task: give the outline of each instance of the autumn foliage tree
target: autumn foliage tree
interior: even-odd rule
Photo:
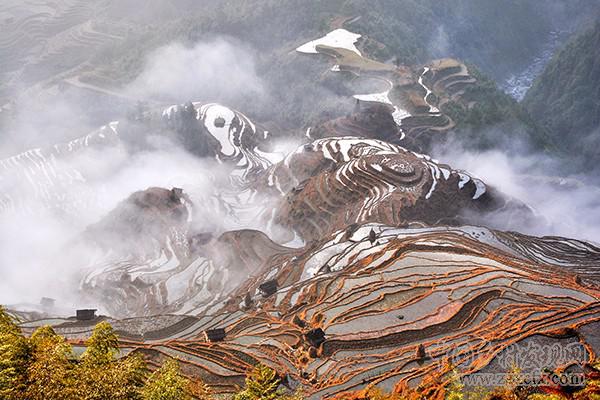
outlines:
[[[77,399],[77,393],[75,389],[77,385],[74,366],[72,362],[73,356],[71,346],[49,326],[44,326],[36,330],[30,338],[31,356],[27,370],[27,385],[25,391],[25,397],[30,400]]]
[[[30,357],[30,348],[27,339],[22,336],[12,317],[0,305],[0,398],[10,400],[15,399],[19,399],[26,386],[26,374],[28,361]]]
[[[245,390],[237,394],[234,398],[236,400],[274,400],[279,397],[278,388],[280,380],[274,370],[263,365],[259,364],[252,370],[245,380],[246,386]]]
[[[279,387],[281,380],[273,369],[259,363],[247,376],[245,381],[246,385],[245,389],[234,396],[234,400],[301,400],[302,397],[300,393],[289,395],[280,390]]]
[[[142,391],[142,398],[145,400],[189,400],[191,397],[186,393],[186,389],[188,382],[184,377],[180,376],[178,364],[175,360],[167,360],[161,368],[153,373],[150,377],[147,384]]]
[[[210,391],[206,385],[198,381],[191,381],[180,374],[178,361],[170,359],[165,362],[161,368],[156,371],[151,375],[142,391],[142,396],[143,400],[190,400],[195,399],[204,400],[210,398]]]
[[[145,363],[139,356],[133,355],[119,358],[118,338],[110,324],[106,322],[98,323],[86,343],[86,350],[80,359],[74,355],[70,344],[49,326],[40,327],[28,338],[22,335],[13,318],[0,306],[0,399],[5,400],[132,400],[149,398],[154,399],[208,399],[208,388],[199,381],[191,382],[180,376],[176,361],[170,361],[156,374],[147,379],[147,371]],[[159,387],[155,392],[175,393],[176,397],[144,397],[152,391],[144,389],[156,384],[155,376],[162,376]],[[183,386],[183,393],[178,389]]]
[[[86,343],[87,348],[82,357],[77,369],[78,391],[79,398],[83,400],[99,400],[112,399],[116,400],[141,399],[140,391],[143,386],[146,369],[144,361],[138,356],[125,357],[117,360],[115,356],[119,353],[118,344],[118,339],[111,325],[106,322],[100,322],[95,328],[92,335]]]

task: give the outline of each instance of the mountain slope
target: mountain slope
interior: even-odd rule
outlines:
[[[80,289],[86,298],[120,316],[176,312],[199,312],[211,307],[253,268],[244,266],[248,261],[225,260],[216,254],[229,252],[219,237],[232,229],[252,227],[261,231],[277,242],[296,246],[316,242],[333,232],[370,222],[402,227],[446,225],[500,221],[493,226],[506,230],[516,221],[537,224],[541,222],[532,210],[524,204],[508,197],[464,171],[457,171],[424,155],[379,139],[333,136],[315,140],[306,136],[303,144],[286,152],[268,150],[273,143],[272,135],[241,113],[217,104],[189,103],[167,107],[158,117],[146,114],[138,121],[116,121],[74,141],[28,152],[0,161],[0,186],[3,190],[0,219],[13,215],[29,216],[41,210],[59,213],[58,221],[68,220],[87,221],[91,210],[108,207],[102,193],[123,190],[119,171],[130,167],[130,160],[148,154],[150,143],[170,138],[177,139],[200,159],[191,159],[178,152],[172,153],[180,167],[174,172],[193,169],[181,188],[138,187],[143,183],[127,182],[127,187],[138,189],[86,228],[81,238],[68,244],[55,261],[45,260],[50,265],[60,261],[81,279]],[[359,118],[382,114],[397,128],[387,109],[372,114],[368,109],[358,112]],[[137,135],[141,132],[158,132],[143,142]],[[277,245],[263,244],[263,248],[277,250]],[[160,164],[153,174],[174,173],[160,171]],[[143,162],[144,170],[155,159]],[[335,123],[324,123],[326,127],[335,128]],[[327,128],[316,129],[327,134]],[[89,160],[102,153],[98,160]]]
[[[0,74],[0,107],[13,98],[19,88],[29,88],[23,102],[39,92],[56,90],[79,93],[83,85],[90,85],[82,92],[94,99],[87,107],[102,111],[105,119],[114,119],[116,112],[101,94],[103,90],[119,90],[132,81],[144,68],[146,58],[157,48],[178,42],[188,45],[209,41],[216,36],[239,39],[256,54],[257,72],[267,83],[270,99],[214,99],[254,115],[261,121],[274,121],[283,126],[302,126],[327,112],[344,112],[349,108],[335,99],[330,90],[339,86],[326,77],[313,65],[298,58],[282,57],[303,41],[342,26],[370,35],[365,47],[368,54],[380,61],[396,60],[410,66],[424,63],[431,58],[453,56],[474,64],[499,81],[506,75],[527,65],[551,31],[579,20],[585,9],[598,6],[587,0],[578,0],[577,6],[567,7],[568,14],[561,13],[569,2],[560,0],[548,7],[548,16],[540,14],[534,3],[510,1],[510,6],[499,6],[496,1],[455,0],[447,2],[406,0],[369,2],[345,0],[303,2],[299,0],[230,2],[226,3],[178,1],[153,2],[151,7],[136,7],[134,2],[108,1],[93,5],[74,0],[64,0],[41,7],[34,1],[10,2],[0,10],[6,24],[0,26],[0,33],[6,37],[0,44],[1,63],[7,63]],[[510,35],[502,34],[495,28],[510,25]],[[191,98],[200,99],[204,92],[202,87]],[[167,102],[189,100],[170,97]],[[567,18],[551,18],[558,13]]]
[[[300,385],[308,399],[329,399],[373,385],[388,390],[428,383],[426,399],[442,399],[450,362],[468,374],[484,369],[502,350],[515,351],[521,346],[557,346],[575,342],[596,353],[598,334],[593,330],[600,318],[599,270],[597,265],[600,249],[585,243],[561,238],[536,238],[474,227],[399,229],[377,224],[369,224],[335,232],[304,248],[295,250],[280,248],[259,258],[250,257],[247,249],[264,246],[265,238],[247,230],[233,234],[245,245],[230,247],[232,254],[259,261],[252,275],[229,293],[215,299],[207,312],[182,318],[151,317],[157,324],[148,324],[149,318],[117,321],[124,350],[138,352],[155,364],[167,357],[177,357],[188,375],[201,378],[219,393],[232,393],[242,383],[247,369],[259,362],[274,368],[293,387]],[[74,339],[88,336],[94,322],[73,322],[66,319],[53,319],[57,331]],[[518,358],[495,372],[506,374],[513,367],[530,368],[530,359]],[[211,329],[225,329],[224,341],[208,342],[202,332]],[[565,366],[558,357],[545,367],[558,369]],[[27,333],[46,320],[22,324]]]
[[[62,0],[46,5],[24,0],[24,8],[48,10],[30,19],[37,30],[51,26],[59,32],[39,47],[23,49],[29,62],[23,70],[42,70],[45,51],[54,49],[52,63],[72,53],[51,45],[65,37],[85,38],[95,56],[91,66],[82,52],[66,76],[42,76],[43,86],[22,93],[25,100],[35,93],[90,90],[127,103],[135,100],[126,87],[143,68],[143,58],[159,45],[183,41],[170,47],[187,54],[184,64],[141,82],[153,88],[166,81],[167,92],[147,95],[149,102],[82,137],[53,144],[48,136],[32,149],[0,160],[0,266],[20,262],[0,284],[0,296],[8,289],[46,296],[38,307],[14,306],[25,317],[21,327],[28,334],[47,323],[79,346],[100,319],[110,319],[119,331],[122,354],[141,354],[152,369],[168,358],[178,359],[184,374],[201,379],[226,398],[240,387],[248,370],[259,362],[273,368],[289,389],[300,387],[308,399],[347,399],[350,393],[376,386],[389,392],[418,387],[425,399],[441,400],[452,375],[466,376],[491,370],[504,378],[514,368],[530,368],[531,358],[504,360],[502,354],[536,346],[579,346],[581,358],[552,360],[533,366],[557,371],[598,358],[600,346],[600,248],[593,243],[557,236],[533,237],[510,230],[546,227],[548,222],[529,205],[494,188],[494,184],[427,156],[432,147],[450,142],[454,133],[476,150],[499,146],[484,129],[515,143],[533,138],[540,149],[548,146],[523,109],[473,66],[445,55],[461,52],[465,60],[479,54],[483,66],[508,55],[510,59],[490,72],[498,76],[525,60],[556,21],[547,16],[537,18],[534,2],[483,0],[427,0],[321,1],[284,0],[211,2],[190,0],[153,1],[157,8],[136,13],[137,0],[110,0],[87,7],[76,0]],[[223,64],[243,65],[247,60],[262,78],[272,78],[256,94],[252,75],[237,84]],[[211,80],[220,73],[229,79],[221,89],[232,97],[232,108],[218,104],[195,77]],[[49,297],[56,297],[56,305],[96,308],[104,315],[90,321],[66,317]],[[216,76],[188,67],[223,59]],[[511,166],[492,159],[493,178],[500,183]],[[115,22],[101,38],[92,34],[95,19]],[[64,11],[77,17],[65,32],[55,26]],[[28,18],[7,21],[27,31]],[[9,47],[32,38],[10,35]],[[107,34],[121,45],[103,48]],[[556,179],[566,192],[575,184]],[[224,38],[227,34],[243,38],[246,44]],[[39,252],[39,242],[45,242],[51,251]],[[562,213],[572,204],[556,204]],[[211,43],[206,33],[222,37]],[[501,34],[512,23],[513,32]]]
[[[566,151],[572,155],[582,151],[582,161],[587,155],[591,158],[583,162],[591,165],[598,161],[597,146],[600,142],[598,138],[598,131],[600,124],[600,21],[593,26],[575,38],[556,54],[544,71],[528,92],[524,100],[524,104],[534,119],[548,130],[555,140]]]

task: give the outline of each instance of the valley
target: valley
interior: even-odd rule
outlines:
[[[50,3],[12,2],[0,6],[1,124],[13,137],[1,138],[0,167],[0,264],[2,276],[0,334],[13,335],[8,319],[27,340],[36,341],[48,326],[70,346],[69,363],[83,366],[99,325],[107,321],[118,337],[109,364],[139,359],[153,372],[175,359],[182,377],[207,386],[215,398],[238,399],[254,368],[265,366],[276,375],[278,395],[310,399],[376,399],[373,389],[410,399],[448,399],[458,389],[461,398],[546,399],[547,389],[565,398],[586,388],[566,385],[530,385],[521,397],[492,397],[515,372],[569,376],[584,371],[595,383],[600,342],[600,248],[590,235],[597,211],[594,201],[556,202],[557,213],[551,215],[517,194],[515,187],[545,188],[550,198],[558,191],[596,193],[592,174],[580,177],[538,116],[543,114],[532,96],[544,90],[542,68],[554,52],[549,46],[523,74],[509,78],[503,92],[477,65],[454,54],[473,54],[470,46],[440,54],[438,42],[426,51],[383,43],[380,30],[370,31],[373,14],[384,2],[367,11],[353,2],[343,2],[343,14],[330,3],[305,20],[288,19],[296,34],[276,32],[255,56],[252,46],[227,36],[258,21],[265,11],[274,22],[289,3],[252,8],[252,2],[226,16],[220,8],[205,1],[182,23],[188,1],[159,2],[144,12],[115,16],[128,5],[139,12],[136,1],[87,3],[65,0]],[[166,53],[144,53],[176,34],[205,30],[223,32],[223,38],[206,42],[249,57],[232,67],[215,55],[197,58],[198,47],[177,44]],[[483,177],[462,168],[464,157],[442,162],[432,157],[444,147],[452,154],[475,152],[494,174]],[[172,60],[155,56],[182,51],[188,61],[218,62],[205,71],[219,92]],[[579,237],[564,237],[556,229],[583,202],[590,210]],[[517,165],[525,155],[542,160],[513,183],[497,152]],[[442,11],[457,19],[463,2],[454,11],[411,4],[415,19],[431,25]],[[535,175],[547,160],[564,162],[565,175]],[[500,385],[487,385],[481,397],[469,397],[482,388],[472,383],[486,374],[501,379]],[[158,78],[175,83],[172,93],[154,91]],[[564,348],[578,350],[577,359],[551,358]],[[94,117],[69,118],[79,110],[67,102],[74,101]],[[554,27],[547,19],[532,34],[532,38]],[[458,39],[471,28],[457,25],[451,32]],[[525,225],[545,234],[535,236],[521,230]],[[132,53],[115,55],[119,46],[130,46]],[[161,73],[152,75],[141,60],[145,60]],[[509,62],[495,70],[497,76],[505,75]],[[248,41],[265,27],[258,24]],[[197,90],[198,98],[180,98]],[[221,88],[221,78],[232,84]]]

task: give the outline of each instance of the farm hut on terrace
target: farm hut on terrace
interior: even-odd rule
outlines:
[[[225,329],[221,328],[216,328],[218,329],[213,329],[205,330],[203,333],[206,341],[213,342],[219,342],[224,340],[226,336],[226,334]]]
[[[315,347],[319,347],[325,340],[325,332],[320,328],[316,328],[309,331],[304,334],[305,339],[312,345]]]
[[[275,293],[277,290],[277,281],[275,280],[272,280],[265,282],[259,286],[259,290],[263,297],[268,297]]]

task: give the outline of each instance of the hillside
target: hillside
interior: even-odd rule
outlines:
[[[121,91],[142,72],[147,58],[158,48],[178,41],[186,45],[226,37],[239,44],[240,57],[255,54],[249,60],[255,64],[257,76],[263,80],[265,92],[257,99],[236,95],[207,93],[206,84],[198,83],[187,86],[196,89],[184,99],[177,98],[181,93],[163,93],[151,99],[164,104],[189,100],[220,101],[253,115],[262,122],[271,122],[286,128],[305,126],[307,122],[346,112],[352,107],[337,99],[343,88],[340,82],[319,70],[315,64],[300,57],[283,57],[300,43],[341,26],[369,35],[363,49],[375,60],[387,62],[392,60],[411,66],[422,64],[433,58],[454,57],[473,64],[500,83],[510,74],[525,67],[539,51],[550,32],[577,21],[584,15],[583,8],[569,7],[570,18],[554,18],[554,7],[550,7],[548,15],[540,15],[531,3],[511,1],[511,6],[499,7],[496,1],[455,0],[448,2],[403,0],[399,2],[338,0],[308,4],[297,0],[218,3],[177,0],[153,3],[140,12],[133,1],[124,2],[107,1],[92,6],[83,1],[64,0],[41,7],[34,2],[10,3],[0,11],[5,17],[1,26],[5,39],[0,44],[0,58],[4,64],[0,78],[0,97],[2,105],[11,108],[30,107],[37,97],[44,103],[43,93],[57,93],[88,110],[92,124],[97,125],[119,117],[125,108],[135,106],[136,96]],[[510,36],[493,30],[507,25],[511,25]],[[118,104],[106,94],[120,93]],[[16,142],[22,151],[34,145]],[[13,95],[27,87],[24,97]],[[564,5],[562,0],[556,6]]]
[[[211,299],[199,286],[194,300],[204,304],[189,316],[172,316],[111,320],[121,335],[123,350],[143,355],[154,366],[167,357],[178,357],[187,375],[202,379],[218,393],[233,393],[242,385],[246,371],[258,363],[267,364],[294,387],[301,387],[306,399],[348,398],[351,392],[375,385],[387,391],[429,384],[420,399],[443,399],[443,387],[449,378],[448,357],[465,372],[483,368],[480,363],[504,349],[517,351],[535,346],[563,346],[576,340],[597,344],[600,305],[597,288],[599,249],[581,242],[554,238],[542,239],[472,227],[400,229],[378,224],[368,224],[334,232],[302,250],[279,248],[254,265],[253,276],[227,292],[222,292]],[[232,256],[241,260],[257,260],[248,249],[268,244],[263,236],[251,231],[239,231],[230,236],[246,245],[231,247]],[[90,336],[94,321],[83,322],[60,317],[51,321],[59,333],[75,341]],[[230,268],[224,268],[224,275],[212,272],[197,275],[215,284],[230,277]],[[142,281],[127,288],[130,299],[137,290],[153,293]],[[43,319],[21,324],[27,333],[50,321]],[[204,332],[213,332],[224,328],[223,338],[212,342],[204,339]],[[513,366],[509,364],[496,371],[504,377]],[[531,368],[529,360],[516,359],[519,366]],[[545,368],[561,368],[558,363],[546,364]],[[439,381],[432,381],[433,375],[439,374]]]
[[[446,0],[339,0],[323,1],[287,0],[150,0],[57,1],[9,0],[0,6],[0,157],[0,305],[0,382],[0,399],[155,400],[229,399],[234,400],[587,400],[587,394],[600,395],[600,248],[598,244],[600,207],[595,173],[570,176],[582,164],[595,165],[598,86],[600,23],[568,44],[552,61],[523,104],[499,83],[526,70],[530,79],[547,63],[548,39],[557,41],[600,9],[596,0]],[[563,122],[568,133],[555,131]]]
[[[536,121],[546,127],[554,139],[561,143],[561,147],[570,154],[578,155],[581,160],[585,159],[584,165],[593,165],[598,159],[597,147],[600,143],[598,136],[600,125],[600,45],[600,22],[573,39],[556,54],[542,74],[528,92],[524,100],[524,105]]]
[[[47,266],[60,263],[62,269],[76,271],[80,301],[100,307],[108,315],[83,322],[55,314],[53,307],[16,313],[26,320],[19,326],[27,334],[48,323],[77,347],[89,337],[96,322],[109,320],[120,335],[119,347],[127,354],[139,354],[153,367],[170,358],[178,358],[186,377],[206,382],[215,393],[226,395],[239,391],[247,371],[258,363],[267,365],[308,399],[342,398],[375,385],[385,391],[424,390],[420,383],[427,383],[423,399],[443,399],[449,377],[448,356],[460,367],[461,377],[491,369],[504,377],[511,370],[486,363],[508,349],[581,343],[596,353],[598,311],[598,248],[586,242],[558,237],[535,237],[465,224],[491,224],[494,219],[510,228],[512,222],[540,224],[532,209],[468,174],[377,137],[376,132],[364,130],[375,138],[332,136],[330,129],[361,131],[361,123],[375,115],[393,120],[391,108],[362,108],[344,121],[330,121],[314,131],[326,137],[313,140],[309,130],[302,145],[284,152],[269,150],[275,137],[240,112],[217,104],[190,103],[168,107],[158,115],[148,111],[132,120],[116,121],[74,141],[28,152],[0,161],[4,177],[8,177],[1,213],[27,216],[39,201],[45,207],[83,219],[99,198],[95,181],[104,180],[110,189],[115,155],[126,149],[130,156],[149,151],[152,141],[145,144],[131,139],[147,123],[161,135],[195,139],[189,147],[210,166],[204,170],[184,158],[177,159],[196,176],[184,188],[151,188],[131,194],[65,246]],[[456,61],[430,64],[432,89],[439,90],[435,76]],[[76,162],[99,150],[103,156],[92,170]],[[426,100],[427,113],[440,114]],[[551,368],[564,368],[559,359]],[[199,175],[214,183],[207,187]]]

